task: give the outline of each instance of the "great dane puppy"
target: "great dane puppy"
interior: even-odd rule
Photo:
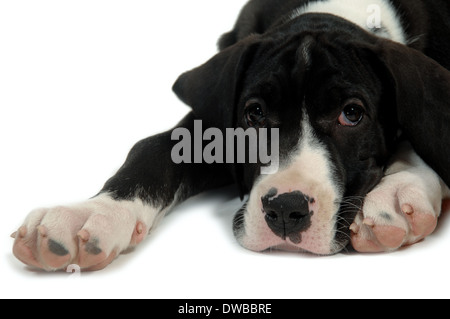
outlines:
[[[172,89],[192,110],[173,130],[145,139],[134,146],[125,163],[96,196],[77,205],[38,209],[30,213],[23,224],[13,235],[15,256],[26,264],[51,271],[75,264],[86,270],[102,269],[124,250],[141,242],[169,210],[182,201],[201,192],[235,183],[246,202],[235,218],[233,226],[236,238],[243,247],[261,252],[270,248],[309,252],[320,255],[336,254],[350,244],[359,252],[391,251],[417,242],[434,232],[441,209],[441,203],[449,194],[446,184],[450,183],[450,160],[448,144],[450,137],[450,13],[450,2],[443,0],[251,0],[243,9],[233,30],[219,40],[220,52],[203,65],[181,75]],[[270,151],[277,156],[275,169],[264,171],[268,163],[260,159],[249,161],[252,145],[246,144],[244,161],[235,161],[241,155],[233,153],[224,161],[219,155],[237,148],[237,144],[211,147],[208,142],[231,129],[256,132],[260,147],[278,146]],[[191,150],[179,145],[181,137],[190,136],[194,146],[199,134],[204,139]],[[208,147],[212,158],[201,158]]]

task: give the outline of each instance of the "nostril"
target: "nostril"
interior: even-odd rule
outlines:
[[[278,219],[278,214],[274,211],[270,211],[266,212],[266,218],[273,222],[276,222]]]
[[[308,213],[302,212],[293,212],[289,214],[289,219],[293,221],[299,221],[308,215]]]

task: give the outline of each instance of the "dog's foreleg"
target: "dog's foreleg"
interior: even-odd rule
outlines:
[[[230,174],[219,164],[192,164],[186,163],[176,164],[172,161],[171,152],[176,142],[171,140],[172,130],[138,142],[132,149],[124,164],[114,176],[108,180],[99,194],[87,201],[74,205],[35,210],[29,214],[22,226],[13,235],[15,239],[13,250],[16,257],[26,264],[49,270],[63,269],[70,264],[78,264],[82,269],[93,270],[102,269],[124,250],[141,242],[158,223],[169,209],[178,203],[205,190],[225,185],[231,182]],[[190,114],[176,127],[182,127],[192,132],[194,128],[194,116]]]

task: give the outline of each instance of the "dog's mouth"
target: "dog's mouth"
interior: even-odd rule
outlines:
[[[279,250],[300,253],[308,253],[320,256],[327,256],[337,254],[346,248],[350,242],[350,231],[349,227],[341,227],[338,221],[331,231],[326,230],[324,231],[291,233],[285,236],[281,236],[273,232],[268,231],[262,227],[256,231],[259,235],[249,235],[248,231],[245,227],[245,214],[242,210],[235,214],[233,231],[238,242],[245,248],[254,251],[261,252],[269,250]],[[347,224],[351,224],[351,222],[344,222]],[[256,230],[251,230],[252,234]]]
[[[265,196],[261,196],[260,200],[255,200],[257,195],[252,194],[245,205],[238,211],[234,219],[234,234],[239,243],[244,247],[253,251],[280,250],[311,253],[317,255],[332,255],[338,253],[347,247],[350,241],[350,226],[353,221],[357,211],[356,206],[351,210],[347,208],[346,201],[330,199],[327,203],[306,195],[300,191],[296,191],[277,194],[273,188]]]

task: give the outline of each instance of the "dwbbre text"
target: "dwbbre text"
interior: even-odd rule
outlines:
[[[192,305],[185,303],[184,305],[180,305],[178,309],[178,314],[188,314],[202,315],[206,317],[214,316],[214,314],[220,315],[241,314],[272,314],[272,304],[264,304],[242,303],[224,303],[220,307],[208,305]]]

